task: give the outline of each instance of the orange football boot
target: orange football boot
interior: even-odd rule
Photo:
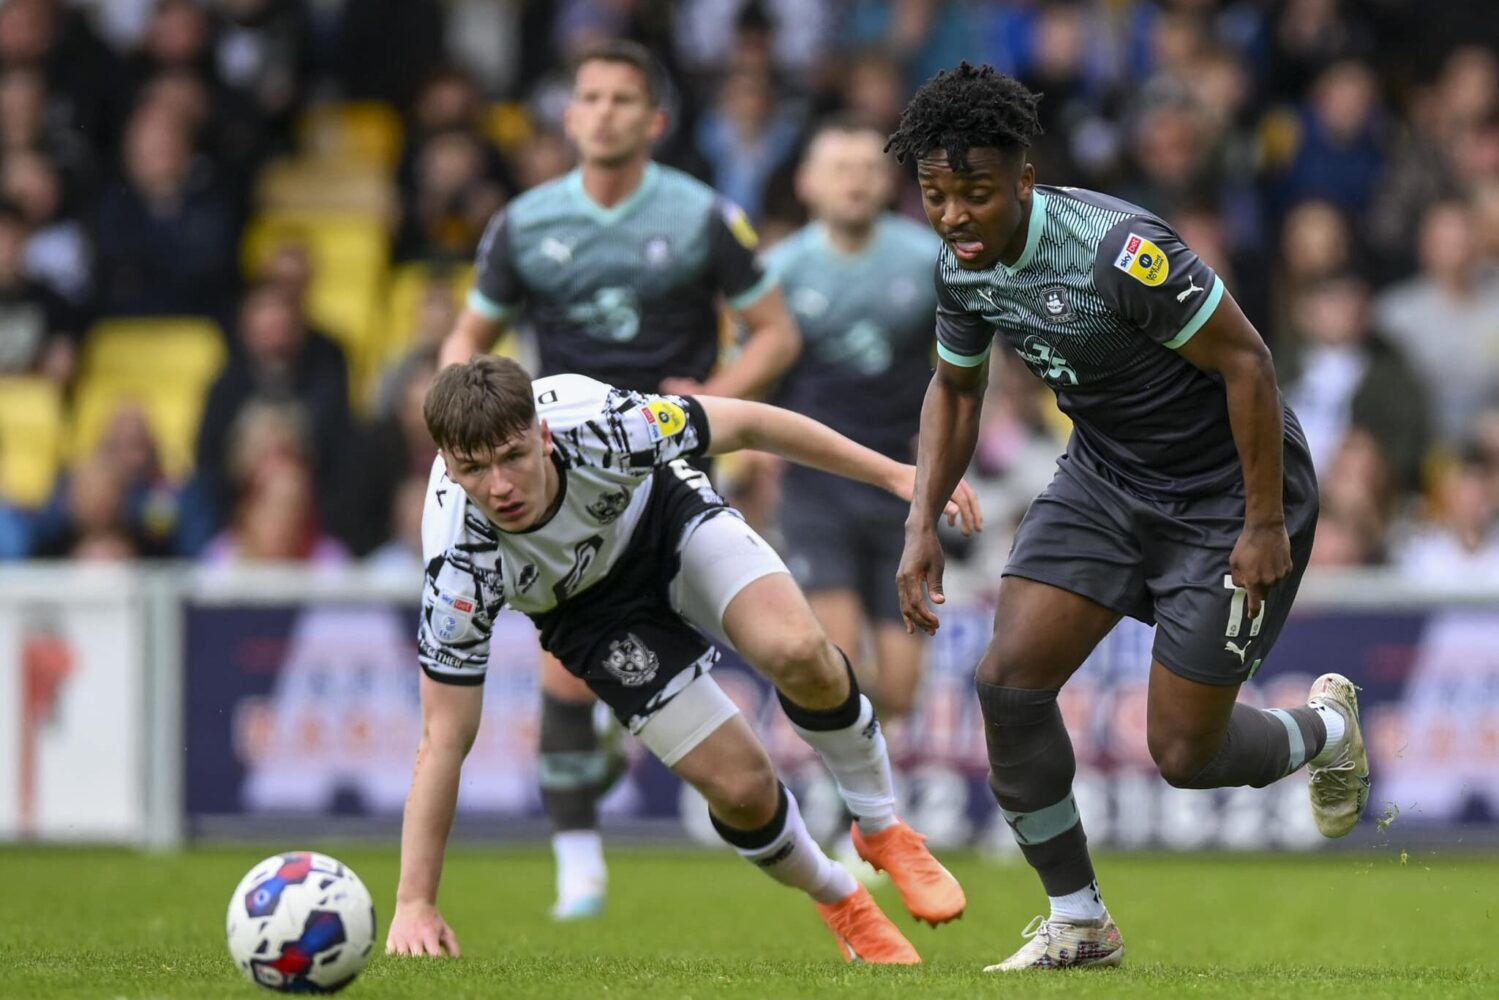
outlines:
[[[934,926],[960,917],[966,906],[966,897],[957,880],[933,856],[925,846],[926,837],[901,820],[878,834],[863,835],[856,822],[852,828],[852,839],[856,853],[877,870],[887,872],[911,915]]]
[[[919,964],[922,960],[912,945],[881,910],[867,888],[859,886],[852,894],[835,904],[817,904],[818,913],[833,934],[846,961],[852,963],[883,964]]]

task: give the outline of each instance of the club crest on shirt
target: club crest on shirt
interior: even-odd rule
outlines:
[[[606,524],[610,523],[619,517],[627,507],[629,502],[629,494],[623,489],[601,494],[597,499],[586,507],[587,512],[601,523]]]
[[[823,294],[815,289],[804,287],[800,287],[791,292],[789,299],[792,310],[799,315],[812,319],[818,318],[828,311],[830,304],[828,298]]]
[[[565,241],[552,236],[543,237],[537,251],[555,263],[564,266],[570,264],[573,258],[572,253],[573,246],[571,241]]]
[[[671,261],[671,248],[669,240],[665,236],[657,235],[648,239],[644,245],[643,252],[644,260],[649,267],[656,268],[665,267]]]
[[[1047,286],[1041,290],[1042,314],[1048,323],[1062,323],[1071,319],[1073,314],[1067,288],[1060,284]]]
[[[659,670],[659,658],[634,633],[627,633],[625,638],[611,642],[607,656],[603,659],[603,666],[626,687],[638,687],[650,682]]]
[[[910,305],[916,299],[918,292],[918,285],[909,278],[904,276],[900,276],[892,280],[889,286],[889,297],[891,304],[898,308],[903,308]]]
[[[517,579],[516,588],[518,593],[526,593],[539,577],[539,571],[535,565],[528,563],[522,569]]]
[[[1114,266],[1147,286],[1154,287],[1164,283],[1170,272],[1169,260],[1159,247],[1150,240],[1132,232],[1127,237],[1123,248],[1114,262]]]

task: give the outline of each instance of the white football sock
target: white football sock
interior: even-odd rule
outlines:
[[[556,892],[559,900],[568,900],[604,893],[607,877],[601,834],[596,830],[572,830],[553,834],[552,844],[556,867]]]
[[[785,790],[787,809],[785,820],[781,827],[768,842],[756,847],[733,845],[738,853],[776,881],[803,890],[818,903],[831,904],[840,901],[858,889],[858,884],[847,870],[827,856],[811,837],[806,828],[795,799],[789,790]]]
[[[861,831],[868,835],[876,834],[895,824],[895,795],[887,745],[874,713],[874,708],[867,696],[860,694],[860,712],[856,721],[848,727],[835,730],[809,730],[792,721],[793,728],[819,755],[832,774],[847,807],[856,818]]]
[[[1334,706],[1325,702],[1319,702],[1310,706],[1316,711],[1324,724],[1326,731],[1326,738],[1323,749],[1307,762],[1311,765],[1323,765],[1333,760],[1341,748],[1346,730],[1346,721],[1342,713]]]
[[[1051,905],[1050,919],[1075,923],[1102,919],[1106,914],[1097,881],[1096,880],[1083,888],[1063,896],[1048,897]]]

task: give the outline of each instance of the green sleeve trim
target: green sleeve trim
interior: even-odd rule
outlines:
[[[1224,292],[1223,282],[1215,275],[1213,285],[1203,303],[1191,320],[1185,325],[1175,337],[1165,343],[1164,346],[1171,349],[1178,349],[1189,341],[1209,319],[1219,304]]]
[[[726,299],[728,306],[735,311],[741,311],[753,305],[779,284],[779,280],[774,271],[768,269],[761,279],[748,289],[738,294]]]
[[[938,357],[942,360],[959,367],[971,368],[982,365],[988,357],[992,346],[986,347],[981,354],[974,356],[964,355],[953,352],[938,341],[937,348]]]
[[[512,309],[494,301],[486,296],[477,288],[472,288],[469,293],[466,300],[466,304],[469,309],[488,320],[497,322],[508,319],[512,313]]]

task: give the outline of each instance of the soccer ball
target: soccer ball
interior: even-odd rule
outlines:
[[[327,855],[309,852],[292,852],[269,857],[254,866],[234,890],[227,912],[227,943],[232,958],[244,974],[257,985],[281,992],[311,993],[336,992],[351,983],[368,962],[376,935],[376,920],[371,895],[353,871]]]

